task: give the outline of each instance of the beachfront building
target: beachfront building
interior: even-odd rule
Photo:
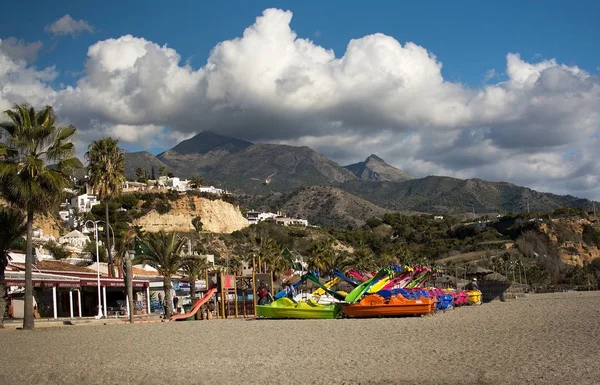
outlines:
[[[62,261],[48,260],[39,260],[34,264],[33,279],[36,317],[43,318],[74,317],[89,317],[96,316],[98,312],[98,275],[96,265],[84,266],[73,265]],[[101,272],[100,277],[100,287],[103,313],[104,317],[119,316],[126,316],[129,311],[123,278],[110,278],[105,274]],[[13,318],[22,318],[23,314],[24,295],[23,290],[24,285],[25,263],[11,261],[7,267],[5,282],[8,289],[11,314]],[[147,314],[150,305],[149,280],[134,276],[133,280],[135,309],[133,309],[134,314]]]

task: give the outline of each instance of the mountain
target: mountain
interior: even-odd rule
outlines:
[[[274,212],[279,211],[290,217],[299,217],[307,219],[311,225],[328,226],[342,228],[351,227],[355,228],[363,225],[366,220],[373,217],[381,217],[390,211],[361,198],[348,193],[338,188],[329,186],[309,186],[311,187],[300,188],[290,193],[276,193],[265,196],[247,196],[241,197],[241,203],[253,210],[268,211]]]
[[[388,164],[382,159],[376,155],[372,154],[365,161],[345,166],[343,166],[357,176],[359,180],[366,181],[404,181],[414,179],[413,177],[398,169]]]
[[[375,182],[365,183],[358,181],[351,181],[338,186],[343,190],[368,200],[379,206],[396,211],[414,211],[431,213],[450,214],[470,212],[480,213],[526,212],[529,203],[529,211],[547,211],[566,206],[590,209],[592,203],[588,200],[567,195],[563,196],[548,193],[544,193],[505,182],[491,182],[478,179],[471,179],[463,180],[449,177],[429,176],[428,177],[401,182]]]
[[[475,212],[476,214],[514,212],[534,211],[547,211],[566,206],[591,209],[591,202],[585,199],[539,192],[504,182],[490,182],[479,179],[463,180],[449,177],[433,176],[416,179],[389,165],[375,155],[371,155],[364,161],[344,168],[308,147],[297,147],[287,145],[254,143],[204,131],[155,157],[146,152],[125,153],[127,178],[135,178],[135,169],[140,166],[149,172],[153,165],[156,172],[162,166],[179,177],[202,176],[207,184],[227,189],[239,195],[255,195],[256,199],[245,198],[250,208],[268,207],[272,210],[287,211],[306,217],[316,223],[327,225],[335,223],[355,225],[379,213],[391,211],[455,214]],[[271,184],[265,185],[250,178],[263,179],[274,173]]]
[[[216,185],[231,190],[254,194],[263,194],[273,191],[288,192],[300,187],[316,185],[330,185],[358,179],[354,174],[310,148],[275,144],[257,144],[209,132],[202,132],[156,157],[178,176],[187,177],[197,174]],[[271,183],[265,186],[261,182],[250,179],[255,178],[263,180],[275,172]]]
[[[211,131],[203,131],[191,138],[183,141],[178,144],[169,151],[179,154],[205,154],[211,151],[217,151],[219,150],[231,153],[243,151],[254,144],[244,140],[218,134]],[[159,158],[165,153],[157,155]]]
[[[169,167],[154,156],[150,153],[145,151],[138,152],[125,152],[125,176],[130,180],[137,180],[136,171],[137,168],[141,168],[146,170],[146,174],[149,179],[151,175],[152,168],[154,168],[156,177],[158,176],[160,167],[162,166],[169,170]]]

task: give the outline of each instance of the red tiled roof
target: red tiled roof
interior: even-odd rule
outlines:
[[[38,262],[38,263],[33,265],[35,270],[44,271],[60,272],[83,273],[92,273],[96,274],[96,270],[88,268],[84,266],[80,266],[60,261],[43,260]],[[10,264],[15,267],[19,269],[24,270],[26,265],[22,263],[11,263]]]
[[[134,277],[139,276],[146,276],[159,277],[161,276],[158,272],[154,271],[146,270],[141,268],[133,267],[132,268],[132,272],[134,276]]]

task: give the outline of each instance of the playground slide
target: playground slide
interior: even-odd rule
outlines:
[[[367,293],[371,293],[369,294],[375,293],[379,291],[391,281],[392,277],[393,276],[388,276],[383,278],[379,281],[371,286]]]
[[[360,281],[363,282],[367,280],[367,279],[360,274],[360,273],[353,269],[352,269],[348,271],[348,273],[356,278]]]
[[[345,298],[345,296],[336,291],[332,290],[329,288],[323,285],[315,275],[309,272],[309,273],[305,274],[304,278],[305,277],[313,282],[327,293],[332,295],[332,296],[338,300],[343,301]]]
[[[377,282],[382,278],[390,274],[389,269],[384,268],[379,271],[374,277],[367,280],[358,286],[353,290],[345,297],[345,301],[351,303],[356,302],[363,294],[367,292],[372,285]]]
[[[338,277],[354,287],[357,287],[360,283],[344,275],[344,273],[339,270],[335,269],[334,268],[333,273],[336,277]]]
[[[286,295],[286,290],[284,289],[277,293],[273,296],[274,300],[281,299],[279,298],[284,298]],[[306,279],[305,275],[304,277],[303,275],[300,280],[293,284],[292,286],[294,290],[302,284]]]
[[[324,286],[330,289],[335,285],[341,280],[339,277],[336,277],[324,284]],[[322,288],[320,287],[312,293],[314,297],[315,296],[320,296],[325,294],[325,290]]]
[[[171,321],[184,320],[195,315],[202,305],[203,305],[215,294],[217,290],[216,288],[213,288],[208,291],[204,297],[198,300],[189,313],[172,315],[170,319]]]

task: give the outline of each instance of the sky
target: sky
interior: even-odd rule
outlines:
[[[549,1],[539,2],[496,1],[426,2],[302,1],[243,1],[212,3],[192,1],[106,1],[95,7],[79,2],[57,0],[48,8],[43,1],[23,1],[19,7],[7,7],[0,28],[0,112],[24,100],[36,106],[53,105],[61,121],[78,127],[76,146],[80,156],[91,141],[109,135],[119,139],[122,147],[130,151],[147,150],[157,154],[204,129],[253,141],[309,146],[342,165],[361,161],[373,153],[414,176],[440,175],[510,182],[543,191],[600,199],[600,160],[596,155],[600,139],[600,52],[598,48],[600,3],[589,1]]]

